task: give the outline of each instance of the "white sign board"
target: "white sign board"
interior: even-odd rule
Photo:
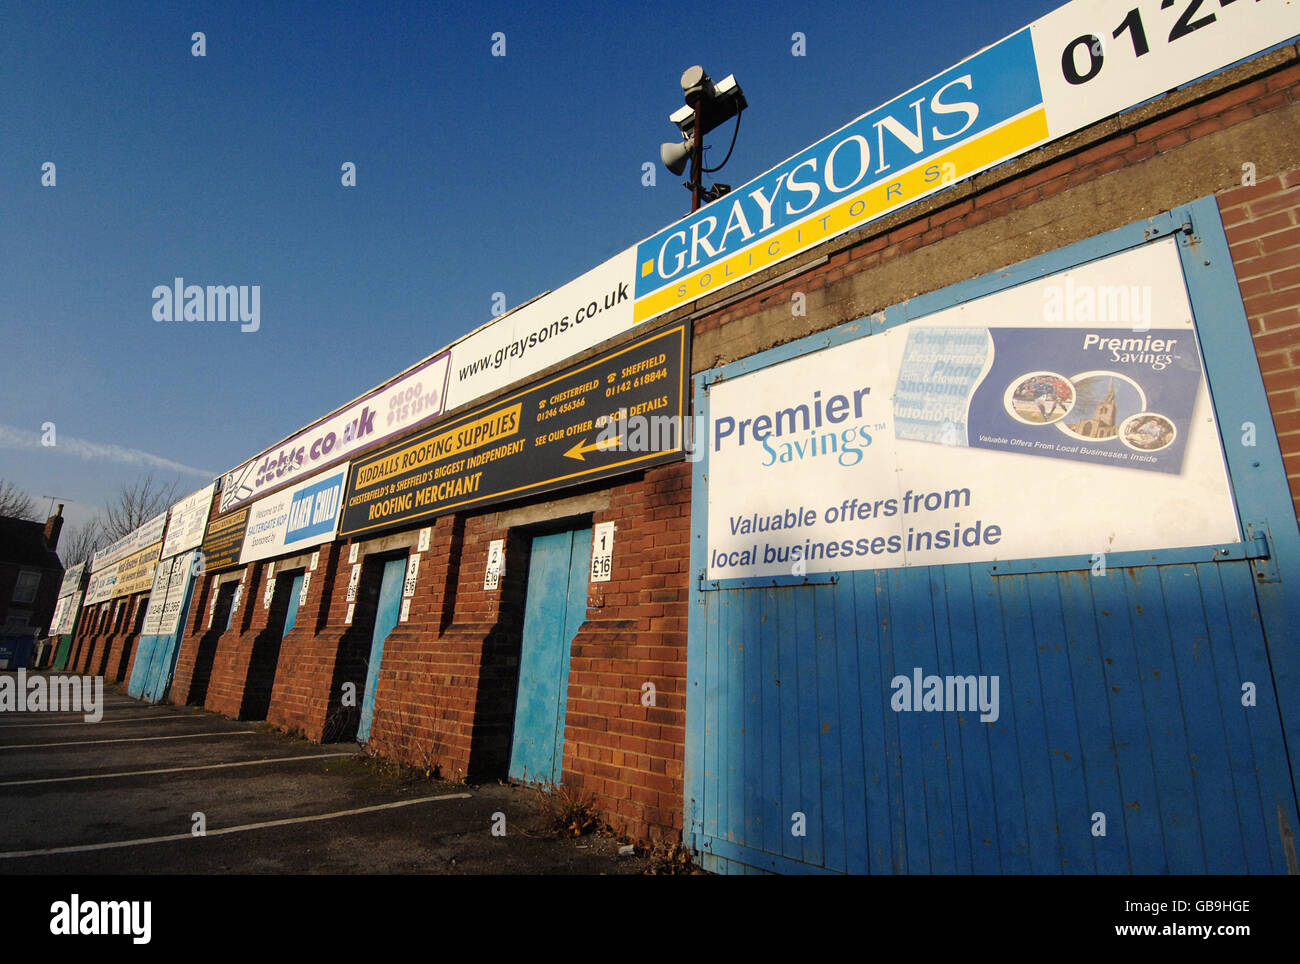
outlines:
[[[413,596],[417,585],[420,557],[418,554],[414,554],[409,558],[406,572],[403,595],[408,598]]]
[[[630,248],[555,291],[526,305],[479,329],[453,345],[446,406],[448,411],[522,380],[633,327],[632,281],[635,267],[635,249]]]
[[[484,590],[495,590],[499,587],[504,565],[504,539],[497,539],[490,542],[488,556],[485,573]]]
[[[210,483],[176,503],[171,509],[161,557],[165,559],[199,546],[202,542],[213,498],[214,483]]]
[[[708,579],[743,578],[1160,549],[1241,541],[1175,242],[1168,239],[932,314],[886,331],[719,382],[710,388],[708,452]]]
[[[593,536],[590,573],[590,582],[606,582],[611,581],[615,523],[611,521],[597,524],[593,530]]]
[[[336,531],[349,464],[342,465],[261,499],[251,507],[240,560],[241,564],[314,547],[330,541]]]
[[[109,546],[93,555],[91,569],[93,573],[106,566],[140,551],[149,546],[162,541],[169,513],[165,511]]]
[[[444,393],[448,372],[449,353],[445,352],[422,362],[412,369],[241,465],[225,475],[220,500],[221,513],[310,474],[318,473],[357,450],[437,417],[445,410]]]

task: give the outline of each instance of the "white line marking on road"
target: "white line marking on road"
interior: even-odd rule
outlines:
[[[350,757],[356,755],[349,752],[316,754],[278,758],[267,758],[258,760],[131,771],[81,775],[0,782],[0,787],[92,780],[112,778],[208,770],[302,760],[329,759],[341,757]]]
[[[233,731],[224,733],[205,733],[133,738],[125,738],[89,741],[70,741],[54,743],[18,745],[6,745],[0,744],[0,750],[56,747],[106,744],[128,742],[143,742],[210,737],[235,736],[254,736],[254,731]]]
[[[101,720],[97,724],[84,721],[45,723],[24,723],[0,724],[0,731],[13,728],[22,728],[85,725],[100,725],[108,723],[141,722],[177,718],[195,718],[190,714],[168,714],[158,716],[129,719]]]
[[[287,818],[207,831],[204,836],[210,837],[308,822],[315,822],[348,816],[447,800],[472,798],[470,793],[455,793],[353,809],[303,817]],[[0,852],[0,859],[8,859],[124,848],[157,843],[196,839],[190,832],[170,835],[94,844],[9,852]]]

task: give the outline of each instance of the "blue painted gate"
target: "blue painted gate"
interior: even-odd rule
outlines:
[[[1245,542],[1234,545],[1114,554],[1103,577],[1086,557],[845,572],[707,583],[708,460],[696,463],[693,494],[692,605],[688,675],[685,841],[710,869],[735,872],[968,873],[1295,873],[1296,779],[1286,745],[1300,718],[1300,667],[1293,643],[1300,595],[1284,586],[1300,577],[1300,536],[1217,209],[1211,199],[1012,268],[993,279],[917,299],[914,316],[1177,232],[1217,420],[1226,437],[1248,422],[1260,433],[1255,447],[1223,446]],[[983,724],[976,713],[899,713],[890,708],[891,680],[915,667],[939,674],[997,674],[1002,679],[1001,716]],[[695,412],[707,415],[710,383],[866,334],[855,324],[696,377]],[[1243,698],[1243,680],[1253,685],[1254,705]],[[1105,836],[1096,834],[1098,813],[1107,819]]]
[[[532,540],[509,776],[518,781],[556,784],[561,783],[564,731],[567,702],[571,643],[585,619],[592,538],[591,528],[537,536]]]
[[[357,741],[363,743],[368,741],[372,721],[379,674],[385,640],[397,625],[399,621],[406,565],[406,557],[386,561],[383,570],[370,651],[364,692],[362,699]],[[292,603],[292,614],[296,616],[296,593]],[[290,624],[286,619],[286,632]]]

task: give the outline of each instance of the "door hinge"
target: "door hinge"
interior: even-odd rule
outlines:
[[[1271,551],[1271,536],[1265,523],[1246,523],[1249,549],[1247,557],[1251,563],[1256,582],[1263,583],[1277,583],[1281,581],[1279,572]]]

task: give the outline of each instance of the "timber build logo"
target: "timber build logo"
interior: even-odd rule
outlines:
[[[82,713],[85,723],[99,723],[103,715],[103,677],[27,674],[26,669],[19,669],[15,676],[6,675],[0,676],[0,712],[63,712]]]
[[[189,322],[240,322],[240,331],[255,332],[260,329],[260,285],[186,285],[183,278],[175,277],[171,285],[157,285],[152,290],[153,305],[152,316],[156,322],[184,321]]]
[[[151,901],[143,900],[101,901],[83,900],[74,892],[68,901],[56,901],[51,904],[50,933],[57,936],[131,936],[134,944],[148,944],[151,939]]]
[[[894,691],[890,701],[891,708],[896,712],[962,712],[978,710],[980,722],[995,723],[1000,715],[999,686],[1000,680],[998,676],[923,675],[922,667],[914,667],[911,676],[897,675],[891,680],[890,688]]]

